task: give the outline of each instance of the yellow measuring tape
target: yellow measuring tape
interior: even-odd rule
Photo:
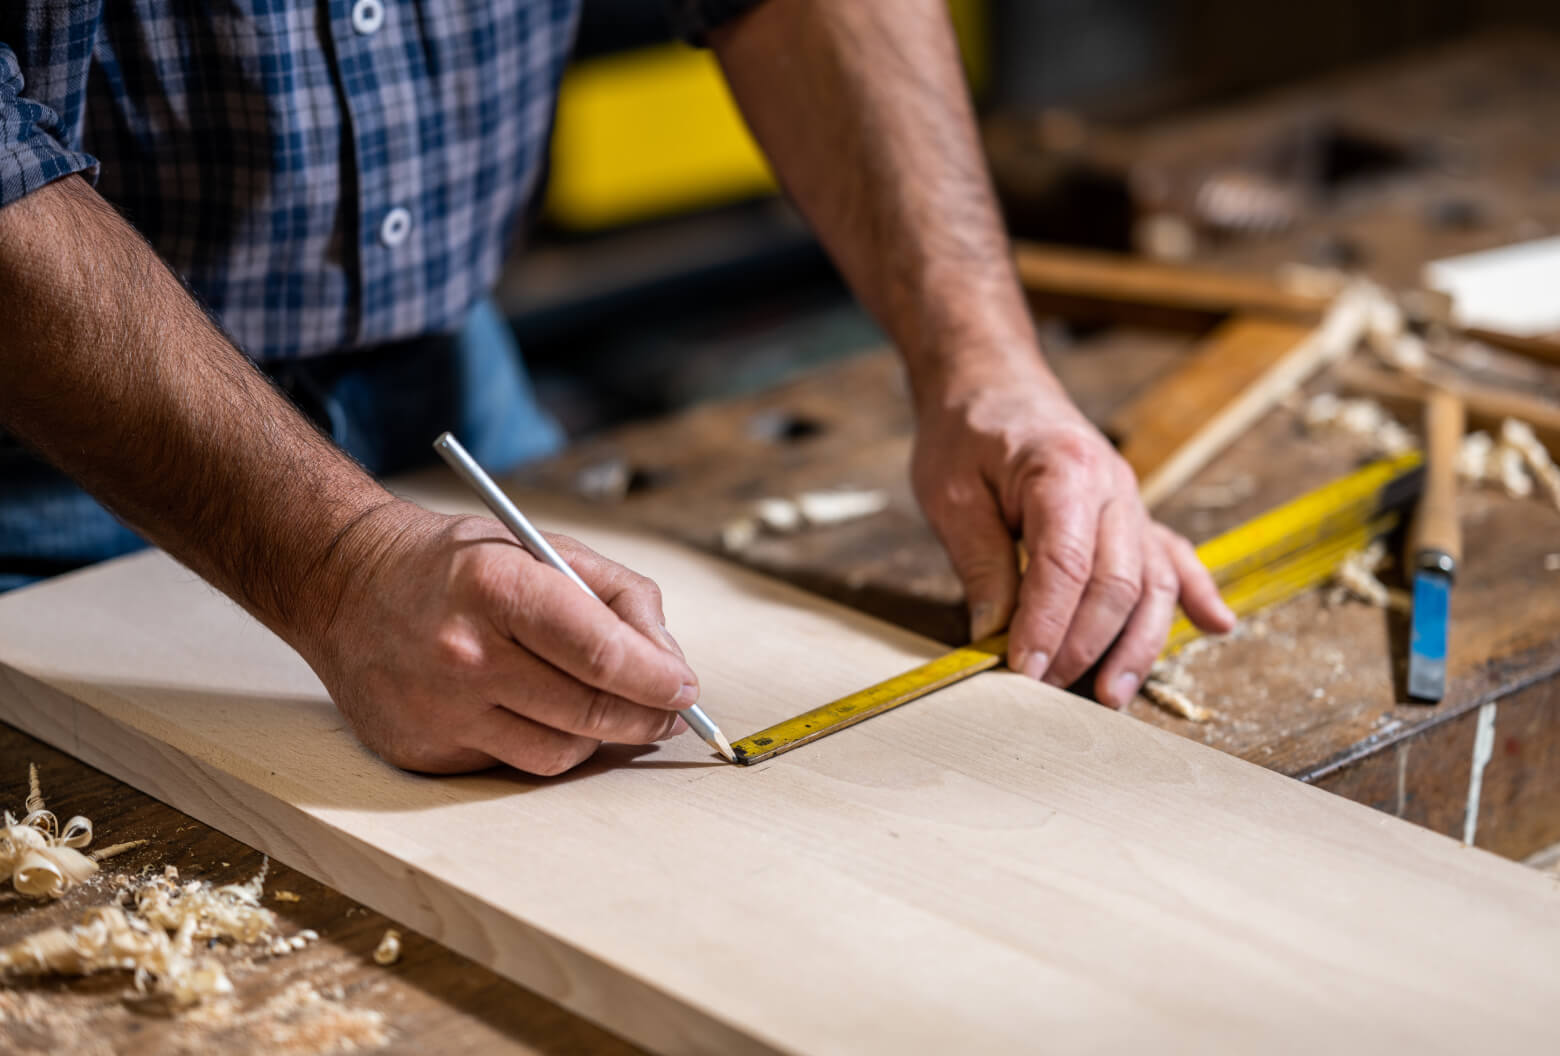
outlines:
[[[1295,596],[1328,580],[1345,556],[1394,529],[1421,487],[1422,459],[1416,451],[1371,464],[1203,543],[1196,551],[1214,577],[1227,604],[1241,617]],[[738,761],[749,766],[897,707],[1003,663],[1007,649],[1007,633],[1000,633],[948,653],[921,666],[732,743]],[[1182,614],[1172,626],[1165,651],[1173,652],[1201,634]]]

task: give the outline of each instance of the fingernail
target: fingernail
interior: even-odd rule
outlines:
[[[689,728],[687,722],[680,715],[675,718],[668,731],[661,739],[666,740],[674,738],[686,732]]]
[[[1037,680],[1042,679],[1049,665],[1049,655],[1042,651],[1035,652],[1020,652],[1017,656],[1019,671],[1028,677]]]
[[[988,602],[980,602],[972,606],[970,622],[970,636],[972,641],[981,639],[996,633],[1000,628],[999,614],[994,603]]]
[[[673,704],[676,709],[681,710],[692,706],[697,703],[700,695],[699,686],[695,683],[690,682],[683,685],[677,696],[673,699]]]
[[[1138,676],[1131,672],[1125,672],[1116,676],[1110,685],[1108,705],[1118,710],[1124,708],[1137,692],[1139,681]]]

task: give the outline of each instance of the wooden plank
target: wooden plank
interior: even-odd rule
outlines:
[[[393,771],[358,746],[302,661],[237,609],[159,554],[131,558],[0,598],[0,715],[638,1042],[664,1052],[986,1051],[1175,1049],[1308,1052],[1344,1041],[1358,1050],[1536,1049],[1551,1044],[1560,897],[1544,877],[1008,673],[986,675],[763,766],[730,768],[689,737],[650,749],[612,750],[565,780],[530,780],[501,772],[438,781]],[[912,665],[939,647],[730,566],[632,533],[572,523],[532,504],[542,523],[566,529],[656,578],[666,589],[669,624],[703,678],[707,710],[739,734]],[[464,494],[426,490],[420,495],[447,508],[471,509]]]
[[[1140,480],[1147,480],[1224,409],[1273,370],[1310,333],[1308,328],[1294,323],[1240,315],[1224,323],[1194,350],[1184,363],[1125,406],[1111,419],[1110,432],[1126,437],[1120,451]]]

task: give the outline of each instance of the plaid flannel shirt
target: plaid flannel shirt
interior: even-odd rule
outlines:
[[[95,178],[99,192],[123,212],[252,357],[263,360],[302,357],[455,330],[496,279],[513,222],[534,189],[542,165],[558,83],[577,25],[578,0],[232,0],[219,4],[150,0],[0,0],[0,207],[72,172]],[[757,0],[672,0],[671,13],[679,31],[694,38]]]

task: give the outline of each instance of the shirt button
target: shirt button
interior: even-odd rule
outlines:
[[[382,26],[386,12],[382,0],[355,0],[350,12],[351,22],[355,31],[362,35],[370,35],[378,31]]]
[[[379,231],[380,242],[387,247],[396,247],[405,241],[411,231],[412,219],[410,212],[403,207],[396,207],[388,212],[382,220]]]

